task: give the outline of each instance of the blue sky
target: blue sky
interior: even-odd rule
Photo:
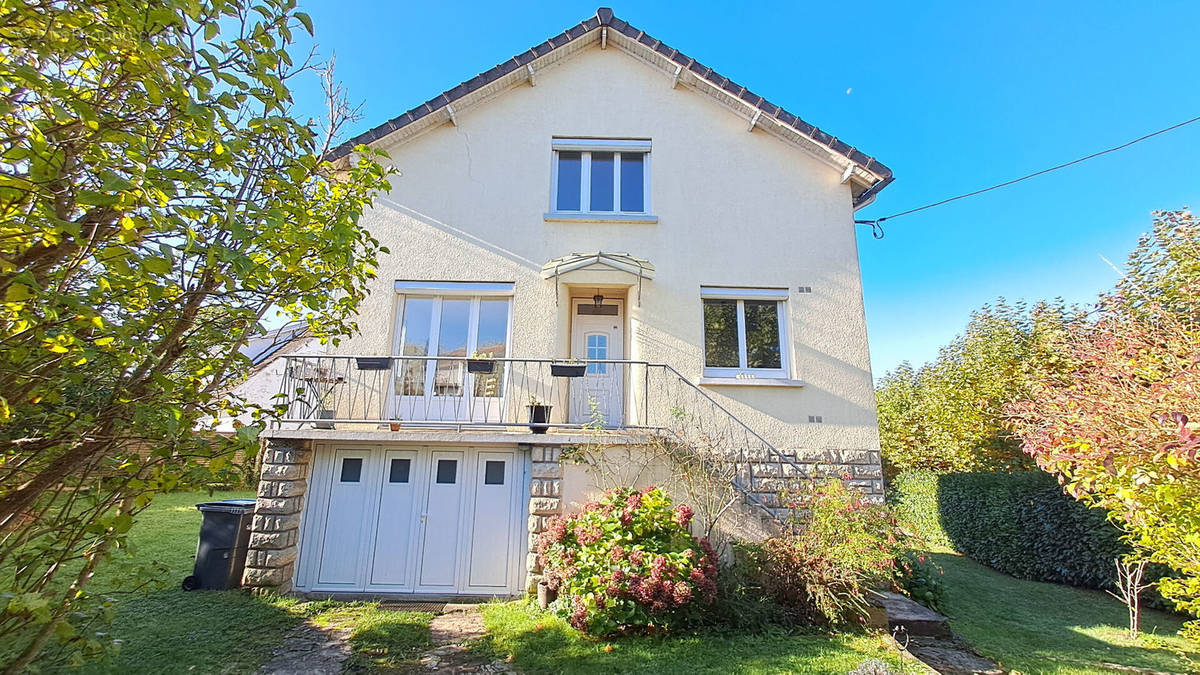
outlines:
[[[615,3],[615,14],[889,165],[898,177],[859,218],[880,217],[1070,160],[1200,114],[1193,29],[1200,20],[1200,2],[980,3],[724,3]],[[887,238],[877,242],[860,229],[860,252],[875,377],[903,361],[924,362],[961,330],[972,310],[998,297],[1089,301],[1118,277],[1100,256],[1120,265],[1150,222],[1150,211],[1200,204],[1200,185],[1194,167],[1200,144],[1199,122],[1116,153],[1029,182],[885,223]],[[478,3],[419,3],[300,0],[314,20],[321,56],[337,55],[337,75],[366,115],[354,131],[368,129],[594,14],[597,4],[576,2]],[[315,109],[319,97],[315,85],[298,89],[298,104]]]

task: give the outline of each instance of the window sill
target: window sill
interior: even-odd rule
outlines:
[[[698,384],[702,386],[749,386],[772,387],[801,388],[805,385],[804,381],[795,379],[756,377],[750,378],[728,377],[700,377]]]
[[[600,222],[654,224],[658,222],[657,216],[646,214],[593,213],[567,212],[550,212],[544,214],[544,220],[548,222]]]

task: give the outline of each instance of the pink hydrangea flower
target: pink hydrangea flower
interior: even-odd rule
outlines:
[[[693,509],[689,505],[683,504],[676,507],[674,511],[674,522],[682,528],[688,528],[694,515]]]

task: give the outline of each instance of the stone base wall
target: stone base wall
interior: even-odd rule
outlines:
[[[265,444],[255,514],[253,518],[247,558],[243,578],[243,586],[254,591],[290,592],[298,552],[299,530],[313,454],[310,442],[301,440],[268,440]]]
[[[310,440],[272,439],[265,442],[262,468],[242,586],[255,591],[291,592],[298,553],[299,531],[311,469],[313,452]],[[546,530],[549,520],[564,513],[562,446],[537,446],[528,447],[532,459],[527,516],[528,555],[526,560],[527,590],[534,593],[543,573],[536,554],[539,535]],[[882,502],[884,494],[880,454],[877,450],[832,449],[822,450],[788,449],[787,453],[795,457],[802,470],[810,476],[831,476],[845,479],[848,484],[865,492],[874,501]],[[763,464],[761,470],[756,470],[762,487],[775,489],[768,472],[772,466],[784,474],[795,474],[795,466]],[[780,475],[775,477],[781,490],[800,476]],[[765,500],[774,496],[765,494],[759,497]]]
[[[532,462],[528,516],[528,552],[526,566],[526,590],[531,593],[535,593],[542,576],[537,554],[537,547],[540,534],[546,530],[548,521],[553,517],[563,514],[562,491],[563,469],[561,461],[562,448],[558,446],[533,446],[531,450]]]
[[[875,502],[882,503],[884,498],[883,474],[881,464],[880,451],[874,450],[836,449],[824,450],[793,450],[798,462],[808,475],[814,477],[835,477],[844,479],[845,483],[864,492]]]

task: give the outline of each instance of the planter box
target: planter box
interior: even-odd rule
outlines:
[[[356,357],[356,365],[359,370],[373,371],[376,370],[388,370],[391,366],[391,359],[388,357]]]
[[[549,427],[549,420],[552,408],[552,405],[527,405],[529,413],[529,427],[532,433],[537,434],[546,434]]]
[[[551,364],[551,375],[557,377],[577,378],[584,376],[587,368],[587,364]]]
[[[486,359],[473,359],[467,361],[467,369],[468,373],[485,374],[493,373],[496,365],[494,361]]]

